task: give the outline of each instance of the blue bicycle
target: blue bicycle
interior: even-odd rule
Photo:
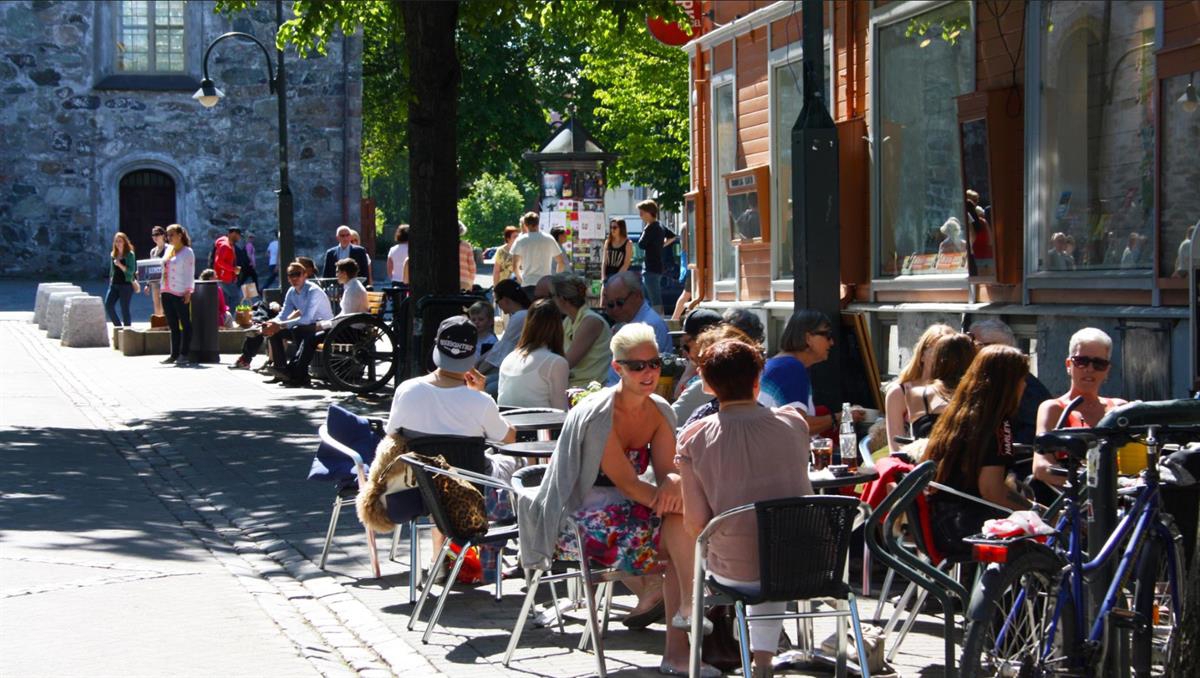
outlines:
[[[1070,482],[1055,535],[1045,544],[1031,537],[1008,540],[973,540],[976,559],[988,564],[972,594],[961,666],[963,676],[1097,676],[1096,667],[1103,666],[1113,633],[1122,630],[1130,635],[1134,676],[1161,675],[1177,648],[1184,593],[1181,538],[1171,516],[1161,509],[1159,451],[1162,443],[1195,441],[1200,430],[1151,425],[1118,429],[1063,429],[1041,436],[1036,443],[1041,453],[1054,453],[1065,468],[1058,469]],[[1080,469],[1101,439],[1109,441],[1111,450],[1136,439],[1147,446],[1147,467],[1138,483],[1120,492],[1128,508],[1109,538],[1087,559],[1084,549],[1084,503],[1080,498]],[[1116,569],[1093,616],[1087,596],[1088,582],[1101,574],[1120,551]]]

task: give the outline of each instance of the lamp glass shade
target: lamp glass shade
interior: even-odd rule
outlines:
[[[223,91],[215,87],[211,80],[206,79],[201,82],[200,90],[199,88],[192,97],[203,106],[209,108],[214,106],[225,96]]]
[[[1184,92],[1177,101],[1186,112],[1191,113],[1200,108],[1200,94],[1197,93],[1194,83],[1189,82]]]

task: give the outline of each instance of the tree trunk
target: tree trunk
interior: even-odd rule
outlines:
[[[403,18],[412,96],[409,105],[408,126],[410,191],[410,279],[415,299],[431,294],[451,294],[459,291],[456,140],[458,86],[461,77],[455,34],[459,8],[458,2],[394,0]]]

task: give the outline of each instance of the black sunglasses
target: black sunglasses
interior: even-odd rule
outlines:
[[[1069,359],[1075,367],[1082,368],[1091,366],[1097,371],[1105,371],[1111,366],[1111,360],[1086,356],[1071,356]]]
[[[663,366],[663,361],[661,357],[657,357],[649,360],[617,360],[618,363],[624,366],[629,370],[633,372],[640,372],[649,369],[660,370]]]
[[[613,300],[606,302],[606,308],[610,310],[618,308],[622,308],[627,302],[631,296],[633,296],[634,292],[629,292],[624,298],[620,299]]]

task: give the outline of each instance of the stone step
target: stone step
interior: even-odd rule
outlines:
[[[170,333],[166,328],[158,329],[150,329],[142,327],[114,328],[114,341],[113,346],[127,356],[154,355],[168,355],[170,351]],[[229,354],[241,354],[243,341],[248,334],[247,330],[239,329],[220,329],[218,333],[218,353]]]

